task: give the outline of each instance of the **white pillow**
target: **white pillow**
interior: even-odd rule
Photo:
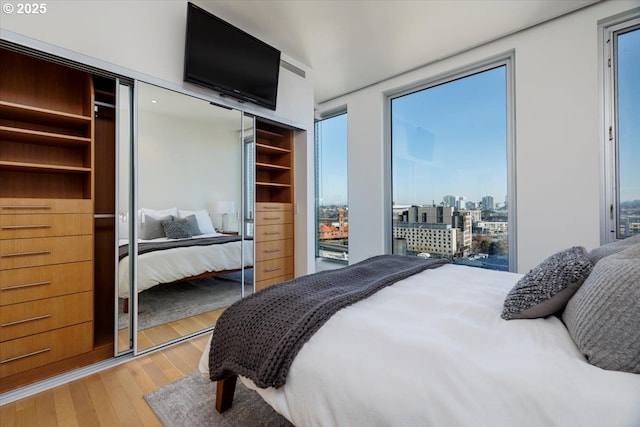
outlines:
[[[169,208],[161,210],[156,210],[144,208],[140,209],[142,216],[142,222],[144,222],[144,216],[147,215],[156,219],[168,216],[172,216],[177,217],[178,215],[178,209],[174,207],[173,208]]]
[[[142,233],[142,226],[145,221],[145,216],[149,216],[155,219],[164,218],[162,217],[171,216],[178,217],[178,209],[175,207],[161,210],[157,210],[145,208],[140,208],[138,211],[138,234],[141,235]]]
[[[198,227],[203,234],[212,233],[216,233],[216,232],[208,212],[204,209],[196,211],[179,210],[179,218],[185,218],[191,215],[195,215],[198,225]]]

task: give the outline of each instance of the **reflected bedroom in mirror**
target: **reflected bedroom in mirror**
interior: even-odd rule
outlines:
[[[127,236],[131,221],[135,221],[138,240],[136,257],[129,257],[128,240],[120,240],[118,298],[120,328],[126,328],[130,322],[130,313],[138,316],[133,324],[137,331],[136,351],[141,352],[212,327],[223,309],[253,290],[253,241],[243,235],[240,218],[242,210],[242,114],[238,111],[215,106],[206,101],[148,84],[139,82],[137,88],[137,210],[133,216],[128,212],[119,213],[121,236]],[[129,262],[135,259],[133,267],[136,287],[131,286]]]

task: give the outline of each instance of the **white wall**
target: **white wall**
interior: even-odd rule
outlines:
[[[221,128],[213,123],[161,115],[141,115],[139,120],[140,136],[138,140],[139,188],[139,207],[158,209],[173,207],[188,210],[211,209],[214,201],[234,201],[238,210],[241,202],[241,152],[239,131],[225,127]]]
[[[297,210],[296,221],[296,275],[314,270],[313,212],[314,208],[313,189],[313,116],[314,101],[309,68],[284,54],[283,59],[306,72],[308,77],[303,78],[284,68],[280,70],[277,111],[272,111],[249,104],[238,103],[229,98],[220,98],[215,92],[182,82],[187,0],[160,1],[90,0],[48,0],[46,14],[36,15],[0,14],[0,38],[68,58],[97,67],[162,86],[214,100],[219,103],[304,130],[296,139],[295,167],[296,171],[295,189]],[[201,6],[215,14],[215,2],[202,2]]]
[[[354,262],[388,250],[389,223],[384,219],[390,204],[390,194],[382,192],[390,179],[385,173],[383,158],[385,150],[385,116],[383,112],[383,101],[385,94],[407,86],[413,86],[511,50],[515,51],[516,167],[517,227],[517,271],[525,272],[553,252],[575,245],[583,245],[590,249],[600,243],[599,193],[601,174],[599,124],[601,120],[598,73],[598,21],[638,6],[638,2],[620,0],[600,3],[577,12],[430,65],[320,105],[316,108],[319,114],[346,105],[348,113],[350,261]],[[461,31],[465,29],[452,27],[452,31]]]

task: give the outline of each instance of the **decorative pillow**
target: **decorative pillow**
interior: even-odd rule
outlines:
[[[549,316],[563,309],[569,300],[588,276],[593,266],[587,255],[586,248],[577,246],[559,252],[549,257],[522,277],[511,290],[506,297],[501,317],[506,320],[517,319],[528,319]]]
[[[634,236],[612,242],[591,250],[588,254],[589,259],[591,260],[593,264],[596,264],[599,260],[611,255],[615,254],[628,248],[636,244],[640,244],[640,234]]]
[[[203,234],[200,230],[198,224],[197,219],[195,215],[190,215],[184,218],[188,224],[189,232],[193,235],[191,236],[195,236]]]
[[[142,234],[142,229],[143,225],[147,218],[151,217],[155,219],[162,219],[168,216],[177,217],[178,215],[178,209],[174,207],[161,210],[157,210],[145,208],[140,208],[138,211],[138,231],[141,236]]]
[[[166,237],[170,239],[175,239],[188,238],[192,237],[189,228],[189,222],[185,219],[175,218],[174,220],[168,221],[163,221],[162,224]]]
[[[140,238],[146,240],[150,240],[165,237],[165,233],[163,227],[163,221],[172,221],[173,217],[169,215],[161,218],[155,218],[151,216],[146,216],[142,226],[140,234]]]
[[[162,218],[167,216],[171,216],[178,217],[178,209],[174,207],[160,210],[149,209],[147,208],[141,208],[140,211],[144,222],[145,218],[143,217],[152,217],[157,219]]]
[[[185,218],[191,215],[195,215],[196,219],[197,219],[198,227],[201,233],[216,233],[209,214],[205,209],[195,211],[179,210],[179,214],[180,218]]]
[[[562,318],[580,351],[585,355],[590,363],[604,369],[629,372],[640,374],[640,243],[616,254],[604,258],[596,264],[591,274],[567,305]]]

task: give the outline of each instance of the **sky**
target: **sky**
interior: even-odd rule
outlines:
[[[392,100],[392,153],[393,199],[395,204],[439,204],[445,195],[463,196],[466,200],[479,202],[486,195],[492,195],[496,202],[504,202],[506,195],[506,99],[505,66],[466,78]],[[320,140],[318,156],[320,174],[318,181],[321,205],[347,204],[347,113],[324,121],[318,123],[317,136]]]
[[[318,146],[318,157],[319,177],[318,181],[319,191],[320,205],[347,205],[348,186],[347,177],[347,114],[343,114],[338,116],[323,120],[317,124],[316,131],[316,136],[321,142]]]
[[[392,99],[392,175],[393,201],[397,204],[439,204],[445,195],[463,196],[468,201],[480,201],[483,196],[491,195],[497,203],[504,202],[507,194],[507,105],[506,66],[501,66],[475,75]],[[618,129],[619,141],[620,201],[640,199],[640,136],[640,39],[640,29],[619,36],[618,57]],[[347,114],[321,121],[318,136],[323,140],[319,154],[321,204],[347,204]]]
[[[640,200],[640,56],[640,29],[618,36],[618,112],[619,116],[618,133],[620,180],[620,188],[619,201]]]
[[[506,66],[501,66],[490,70],[397,98],[392,100],[392,160],[393,199],[396,204],[439,204],[445,195],[453,195],[477,202],[487,195],[493,196],[496,202],[504,202],[507,191],[507,151]]]

